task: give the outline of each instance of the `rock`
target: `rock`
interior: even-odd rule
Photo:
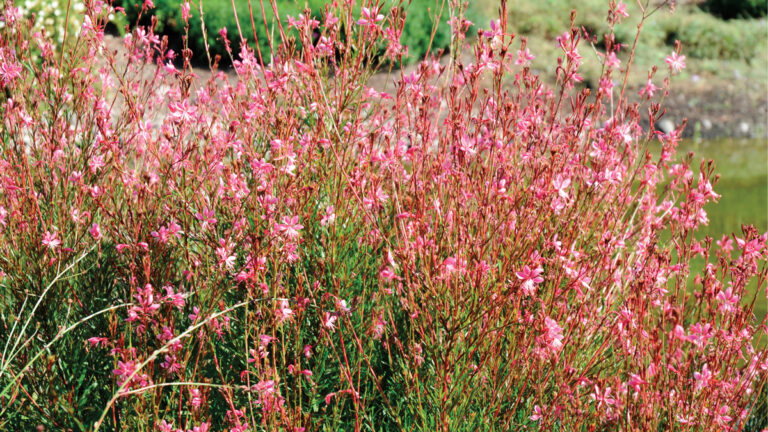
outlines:
[[[657,129],[665,133],[669,133],[673,131],[675,127],[674,123],[669,119],[664,119],[657,123],[656,124]]]
[[[739,132],[744,135],[745,135],[749,134],[750,128],[750,127],[749,123],[743,121],[739,123]]]
[[[710,130],[712,127],[712,123],[709,119],[705,118],[706,119],[702,119],[701,124],[702,127],[706,130]]]

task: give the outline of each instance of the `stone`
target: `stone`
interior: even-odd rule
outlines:
[[[660,122],[656,123],[656,125],[657,129],[665,133],[669,133],[673,131],[675,127],[674,123],[669,119],[662,119]]]
[[[745,135],[749,134],[750,128],[750,127],[749,123],[743,121],[739,123],[739,130],[741,133],[741,134]]]

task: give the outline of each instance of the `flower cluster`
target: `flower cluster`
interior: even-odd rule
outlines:
[[[381,2],[332,1],[317,19],[308,11],[274,30],[272,64],[245,45],[231,55],[235,70],[199,80],[188,66],[151,27],[132,30],[117,53],[104,48],[104,26],[115,7],[97,2],[86,11],[88,25],[62,61],[42,35],[25,29],[14,6],[0,6],[5,26],[0,29],[0,245],[1,327],[21,338],[8,344],[0,361],[0,422],[24,431],[43,423],[57,429],[93,425],[94,430],[228,431],[283,430],[737,430],[747,421],[768,377],[765,318],[755,318],[754,304],[766,298],[768,236],[751,227],[717,242],[695,235],[707,221],[706,204],[718,200],[713,164],[674,156],[683,125],[666,135],[642,128],[641,117],[659,120],[658,100],[669,87],[657,88],[651,72],[640,102],[631,102],[613,84],[622,71],[612,26],[628,13],[626,4],[611,2],[602,83],[595,92],[579,87],[583,33],[574,26],[553,43],[562,53],[555,87],[546,86],[527,65],[535,54],[506,29],[506,10],[474,39],[474,58],[446,63],[429,57],[412,70],[401,70],[392,88],[369,88],[372,65],[403,55],[401,10],[382,14]],[[462,2],[451,0],[448,8],[456,45],[468,42]],[[667,61],[671,75],[685,66],[679,48]]]

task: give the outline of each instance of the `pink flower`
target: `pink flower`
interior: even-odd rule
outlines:
[[[373,334],[374,340],[379,340],[383,334],[385,329],[386,323],[380,316],[376,318],[376,321],[373,327]]]
[[[621,61],[617,57],[615,52],[611,51],[608,55],[605,55],[601,53],[599,55],[605,58],[604,63],[606,67],[612,68],[616,68],[620,66]]]
[[[90,229],[89,230],[90,235],[95,239],[93,240],[100,240],[102,236],[99,225],[95,223],[94,223]]]
[[[514,64],[526,66],[530,64],[530,60],[534,59],[535,57],[534,55],[529,52],[531,51],[527,48],[526,47],[525,51],[519,50],[517,52],[517,59]]]
[[[100,169],[104,167],[106,164],[102,155],[96,155],[88,161],[88,165],[91,173],[93,174],[97,173]]]
[[[269,335],[264,334],[260,334],[262,335],[259,335],[259,342],[261,346],[265,347],[269,345],[269,344],[274,341],[278,339]]]
[[[647,383],[637,374],[631,373],[630,378],[627,383],[628,386],[633,388],[635,392],[639,392],[640,390],[640,386]]]
[[[533,296],[536,292],[536,286],[545,280],[540,276],[543,272],[541,265],[533,269],[526,265],[521,271],[515,273],[517,278],[522,281],[521,289],[526,296]]]
[[[695,416],[688,414],[690,415],[677,414],[676,416],[676,420],[678,423],[685,424],[695,424]]]
[[[281,407],[284,403],[283,398],[278,394],[275,381],[273,380],[269,380],[265,381],[261,381],[252,387],[259,395],[259,400],[257,401],[267,413]]]
[[[195,106],[190,106],[186,99],[180,102],[174,102],[170,103],[168,107],[170,115],[169,116],[172,121],[179,124],[183,123],[186,124],[190,123],[194,121],[197,114],[197,110]]]
[[[309,15],[299,14],[296,20],[291,15],[287,16],[287,20],[290,27],[299,29],[306,28],[313,29],[318,27],[319,21],[314,19]]]
[[[102,347],[106,347],[106,346],[109,341],[106,337],[92,337],[86,340],[92,345],[90,346],[95,347],[99,345]]]
[[[544,414],[542,408],[538,405],[534,405],[534,413],[528,418],[533,421],[538,421],[543,418]]]
[[[232,245],[227,242],[223,239],[219,239],[219,246],[216,250],[216,254],[219,260],[218,262],[219,266],[226,269],[231,271],[234,267],[237,256],[232,253]]]
[[[600,389],[596,384],[594,387],[595,391],[589,397],[596,402],[598,409],[604,405],[611,406],[615,405],[616,401],[615,399],[611,397],[611,387],[607,387],[602,393]]]
[[[490,30],[485,30],[482,34],[487,38],[492,39],[498,36],[502,35],[501,23],[501,19],[495,19],[490,21]]]
[[[190,11],[191,7],[190,2],[186,1],[181,4],[182,19],[186,22],[189,20],[190,16]]]
[[[653,84],[652,79],[648,78],[646,85],[643,89],[640,90],[638,94],[641,96],[647,96],[648,98],[653,97],[655,91],[659,90],[659,88]]]
[[[193,322],[196,321],[199,316],[200,311],[199,307],[195,306],[193,308],[193,313],[188,315],[189,319],[193,321]]]
[[[722,253],[730,253],[733,249],[733,241],[729,236],[725,235],[723,235],[721,239],[717,241],[716,242],[717,246],[724,252]]]
[[[185,304],[184,294],[180,292],[175,294],[173,286],[167,285],[162,288],[166,291],[166,296],[165,300],[178,309],[182,309]]]
[[[503,36],[503,30],[501,27],[501,19],[495,19],[490,21],[490,30],[486,30],[483,35],[487,38],[491,40],[491,45],[492,49],[499,49],[501,45]]]
[[[709,340],[713,335],[714,331],[711,324],[707,323],[704,324],[698,323],[691,325],[689,332],[688,340],[693,343],[699,348],[703,348],[707,345]]]
[[[191,389],[190,392],[190,404],[194,409],[198,409],[201,405],[202,403],[202,399],[201,394],[199,389]]]
[[[282,224],[275,224],[276,230],[284,234],[289,238],[294,239],[300,236],[299,231],[304,228],[303,225],[299,224],[299,217],[294,215],[290,217],[283,217]]]
[[[128,362],[118,361],[118,365],[116,369],[112,370],[114,374],[120,376],[128,376],[134,371],[135,367],[135,362]]]
[[[385,38],[387,41],[386,57],[391,60],[394,60],[401,56],[406,56],[408,51],[407,47],[402,45],[400,41],[401,32],[388,26],[385,30]],[[388,98],[387,93],[381,93],[380,97]]]
[[[392,268],[388,267],[384,267],[379,271],[379,276],[386,281],[399,280],[401,279],[395,273]]]
[[[672,74],[678,73],[687,66],[685,62],[686,56],[682,55],[678,55],[676,52],[672,52],[665,60]]]
[[[693,375],[696,382],[695,386],[698,391],[708,386],[713,379],[713,374],[709,369],[707,364],[705,363],[702,368],[701,372],[694,372]]]
[[[167,226],[163,226],[156,231],[153,231],[149,234],[162,244],[165,244],[173,238],[178,237],[181,230],[181,228],[177,223],[172,221]]]
[[[260,359],[266,358],[268,354],[268,352],[261,346],[260,346],[256,349],[249,349],[249,352],[250,356],[247,360],[248,363],[254,363],[258,361]]]
[[[324,327],[332,331],[335,330],[335,325],[337,320],[337,316],[328,312],[324,312],[322,323]]]
[[[162,432],[173,432],[173,422],[169,423],[164,420],[159,424],[157,424],[158,429]]]
[[[352,396],[355,400],[359,398],[359,395],[357,391],[350,389],[346,389],[348,390],[342,390],[338,392],[334,392],[330,393],[325,396],[325,400],[326,404],[330,404],[331,399],[340,395],[348,394]]]
[[[161,367],[166,370],[170,374],[175,374],[181,371],[182,367],[180,363],[179,364],[175,355],[165,355],[164,360],[161,364]]]
[[[336,306],[340,314],[345,315],[343,314],[348,314],[351,312],[351,308],[347,305],[347,301],[342,299],[337,301]]]
[[[193,427],[190,432],[208,432],[211,425],[207,422],[203,422],[205,423],[202,423],[198,426]]]
[[[206,207],[202,212],[199,212],[195,215],[198,220],[202,222],[202,229],[205,230],[209,228],[217,223],[217,219],[214,217],[215,215],[214,211]]]
[[[443,262],[441,266],[441,271],[444,276],[449,276],[455,273],[464,274],[466,271],[466,260],[462,258],[448,257]]]
[[[288,300],[283,299],[279,301],[279,306],[276,310],[275,313],[278,323],[282,323],[290,319],[293,314],[293,310],[289,306]]]
[[[560,36],[556,38],[556,42],[566,55],[569,62],[571,62],[576,66],[578,66],[582,57],[578,52],[578,41],[573,38],[570,33],[566,31]]]
[[[137,288],[138,293],[133,296],[137,299],[139,306],[132,306],[128,312],[127,322],[132,322],[139,319],[146,320],[160,308],[160,304],[154,302],[154,296],[152,284],[146,284],[144,288]]]
[[[734,419],[727,414],[730,410],[730,407],[727,405],[723,405],[716,410],[714,415],[715,421],[718,425],[722,427],[727,428],[728,424]],[[767,431],[764,428],[763,431]]]
[[[720,291],[716,296],[716,300],[719,302],[718,309],[719,310],[724,313],[730,313],[736,311],[738,308],[738,304],[740,297],[734,294],[732,286],[730,286],[724,291]]]
[[[0,59],[5,61],[0,61],[0,84],[4,87],[8,86],[12,82],[21,75],[22,67],[18,62],[14,61],[8,61],[1,58]]]
[[[147,385],[151,382],[147,374],[138,374],[136,362],[131,360],[126,361],[118,361],[118,365],[116,369],[113,370],[113,374],[117,376],[118,385],[123,385],[132,374],[133,376],[125,388],[139,387],[143,387]]]
[[[621,19],[629,16],[626,9],[626,4],[622,1],[620,1],[615,7],[614,14],[616,23],[620,23]]]
[[[473,24],[472,22],[466,19],[460,19],[454,16],[449,19],[448,23],[451,27],[453,35],[462,41],[465,37],[465,34]]]
[[[762,250],[765,246],[765,240],[764,236],[759,238],[756,238],[749,241],[740,238],[736,238],[736,243],[742,250],[743,255],[748,258],[751,257],[757,258]]]
[[[547,343],[550,350],[555,351],[559,350],[563,345],[563,330],[556,321],[549,317],[545,317],[545,328],[546,332],[545,337]]]
[[[334,210],[334,206],[327,206],[326,209],[325,213],[322,218],[320,222],[321,226],[328,226],[332,225],[335,221],[336,217]]]
[[[570,186],[571,182],[570,178],[565,178],[561,175],[559,173],[552,182],[552,184],[555,189],[560,197],[567,200],[569,196],[566,189]]]
[[[688,341],[689,339],[687,335],[686,334],[685,330],[680,324],[676,325],[672,333],[674,337],[682,341]]]
[[[58,237],[58,232],[50,233],[49,231],[45,231],[47,232],[43,235],[42,244],[52,250],[54,250],[60,246],[62,242]]]
[[[384,17],[382,14],[378,14],[374,11],[372,11],[368,8],[364,7],[361,10],[361,17],[356,23],[362,26],[376,26],[376,24],[384,19]]]

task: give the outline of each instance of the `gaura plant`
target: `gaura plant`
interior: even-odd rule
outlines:
[[[719,240],[695,237],[697,227],[707,223],[705,204],[718,199],[713,163],[675,154],[683,126],[665,134],[654,132],[672,76],[686,65],[680,46],[666,58],[668,73],[652,69],[639,93],[627,84],[635,50],[615,42],[612,28],[631,12],[645,19],[668,4],[610,2],[603,44],[573,25],[558,38],[557,82],[548,86],[527,66],[534,54],[507,29],[506,1],[500,1],[499,18],[468,39],[464,3],[436,1],[435,18],[453,29],[451,51],[443,57],[428,56],[412,70],[395,69],[407,49],[399,39],[409,8],[376,2],[331,1],[317,20],[307,10],[271,30],[269,65],[260,50],[228,51],[235,68],[229,75],[217,69],[214,57],[210,79],[199,78],[189,64],[190,49],[174,53],[152,27],[134,28],[117,51],[105,45],[105,20],[120,9],[101,1],[88,1],[77,40],[58,49],[40,33],[29,33],[28,19],[10,2],[0,7],[0,271],[0,428],[8,430],[297,431],[656,430],[696,431],[758,429],[768,366],[765,319],[753,311],[766,297],[766,235],[751,227]],[[605,61],[598,89],[579,87],[579,68],[584,55],[597,55]],[[268,1],[258,2],[240,20],[242,34],[252,31]],[[372,88],[367,83],[377,67],[395,80],[392,88]],[[199,3],[180,3],[183,20],[203,9]],[[229,47],[235,35],[222,31],[216,43]],[[152,14],[152,1],[144,0],[141,13]],[[701,271],[692,270],[693,259],[705,262]]]

